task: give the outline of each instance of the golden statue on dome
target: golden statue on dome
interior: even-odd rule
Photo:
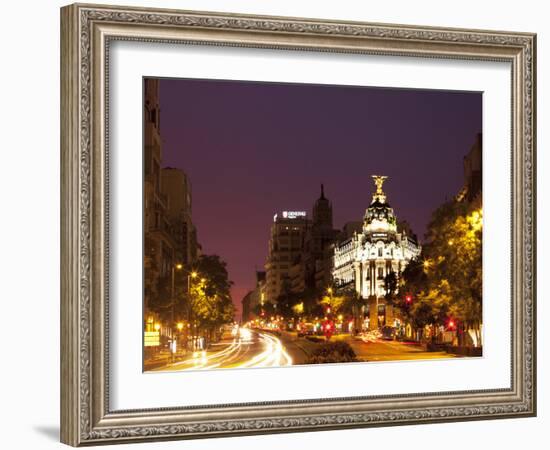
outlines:
[[[380,203],[385,203],[386,201],[386,196],[382,189],[383,184],[384,182],[388,177],[389,176],[372,175],[373,180],[376,187],[376,191],[373,195],[372,203],[373,201],[374,203],[377,199]]]

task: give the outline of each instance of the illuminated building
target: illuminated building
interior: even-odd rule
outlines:
[[[339,289],[353,289],[364,299],[368,299],[369,321],[369,329],[377,329],[381,320],[388,325],[393,325],[393,312],[391,307],[386,307],[384,297],[386,293],[385,286],[386,276],[393,274],[399,276],[410,260],[420,255],[421,248],[407,226],[398,226],[397,219],[382,189],[386,176],[373,176],[376,188],[370,204],[365,213],[361,230],[354,232],[352,236],[336,244],[334,248],[332,273],[335,285]]]
[[[284,211],[280,214],[275,214],[271,228],[267,261],[265,266],[266,272],[266,292],[267,300],[275,304],[280,294],[286,290],[290,292],[290,268],[292,264],[302,253],[305,236],[307,230],[310,222],[305,211]]]

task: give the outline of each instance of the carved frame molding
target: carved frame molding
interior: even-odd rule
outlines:
[[[61,9],[61,132],[62,208],[61,289],[62,293],[61,368],[61,441],[71,445],[101,444],[143,440],[191,438],[449,421],[529,416],[536,415],[536,389],[535,288],[536,284],[535,137],[535,70],[536,38],[534,34],[333,21],[74,4]],[[512,385],[509,389],[314,400],[131,411],[110,411],[108,391],[108,201],[108,69],[109,45],[114,40],[129,40],[314,51],[345,52],[437,58],[508,61],[512,68],[512,263]]]

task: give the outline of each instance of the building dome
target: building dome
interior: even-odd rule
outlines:
[[[368,238],[377,237],[386,239],[397,233],[397,221],[393,209],[387,201],[386,195],[381,188],[387,176],[382,176],[372,175],[373,179],[376,186],[376,190],[373,195],[371,203],[365,212],[364,221],[364,229],[365,233]],[[374,232],[378,235],[373,236]]]

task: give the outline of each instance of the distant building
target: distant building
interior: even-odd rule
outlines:
[[[182,170],[174,168],[163,168],[161,171],[161,189],[167,200],[166,214],[173,225],[176,243],[177,260],[185,265],[190,266],[195,262],[198,256],[198,246],[195,227],[192,221],[192,190],[190,181],[188,177]]]
[[[362,231],[363,223],[362,221],[354,221],[352,222],[348,222],[344,224],[343,228],[339,237],[339,240],[345,240],[351,238],[354,234],[359,233]]]
[[[242,323],[245,323],[251,320],[252,316],[251,305],[251,298],[253,294],[253,291],[249,291],[243,298],[241,302],[242,308],[241,319]]]
[[[457,196],[456,200],[460,202],[467,202],[475,205],[481,208],[482,202],[482,133],[477,133],[476,140],[469,151],[464,158],[463,162],[464,170],[464,186]]]
[[[373,176],[376,186],[376,190],[366,211],[360,232],[354,231],[352,235],[334,246],[333,261],[334,266],[332,274],[336,285],[338,289],[352,289],[365,299],[369,299],[369,329],[378,329],[380,321],[387,324],[392,325],[393,316],[391,308],[386,308],[384,297],[385,293],[385,277],[393,272],[398,277],[411,259],[415,258],[420,254],[421,246],[412,236],[412,232],[397,228],[397,219],[382,189],[383,182],[388,177]]]
[[[271,228],[267,260],[265,265],[266,273],[266,292],[267,300],[276,303],[277,299],[284,289],[289,290],[291,285],[290,274],[290,268],[294,261],[301,256],[303,249],[306,232],[310,224],[305,211],[284,211],[279,214],[275,214]]]
[[[296,264],[303,269],[303,287],[311,290],[322,291],[332,284],[332,246],[339,234],[338,230],[334,229],[333,224],[333,212],[331,202],[325,197],[324,186],[321,185],[320,197],[315,202],[312,209],[312,218],[311,225],[306,232],[303,252]],[[304,289],[295,291],[301,293]]]
[[[257,317],[257,312],[261,309],[261,305],[266,301],[266,271],[256,271],[256,284],[255,289],[247,293],[242,302],[242,322],[244,323]]]

